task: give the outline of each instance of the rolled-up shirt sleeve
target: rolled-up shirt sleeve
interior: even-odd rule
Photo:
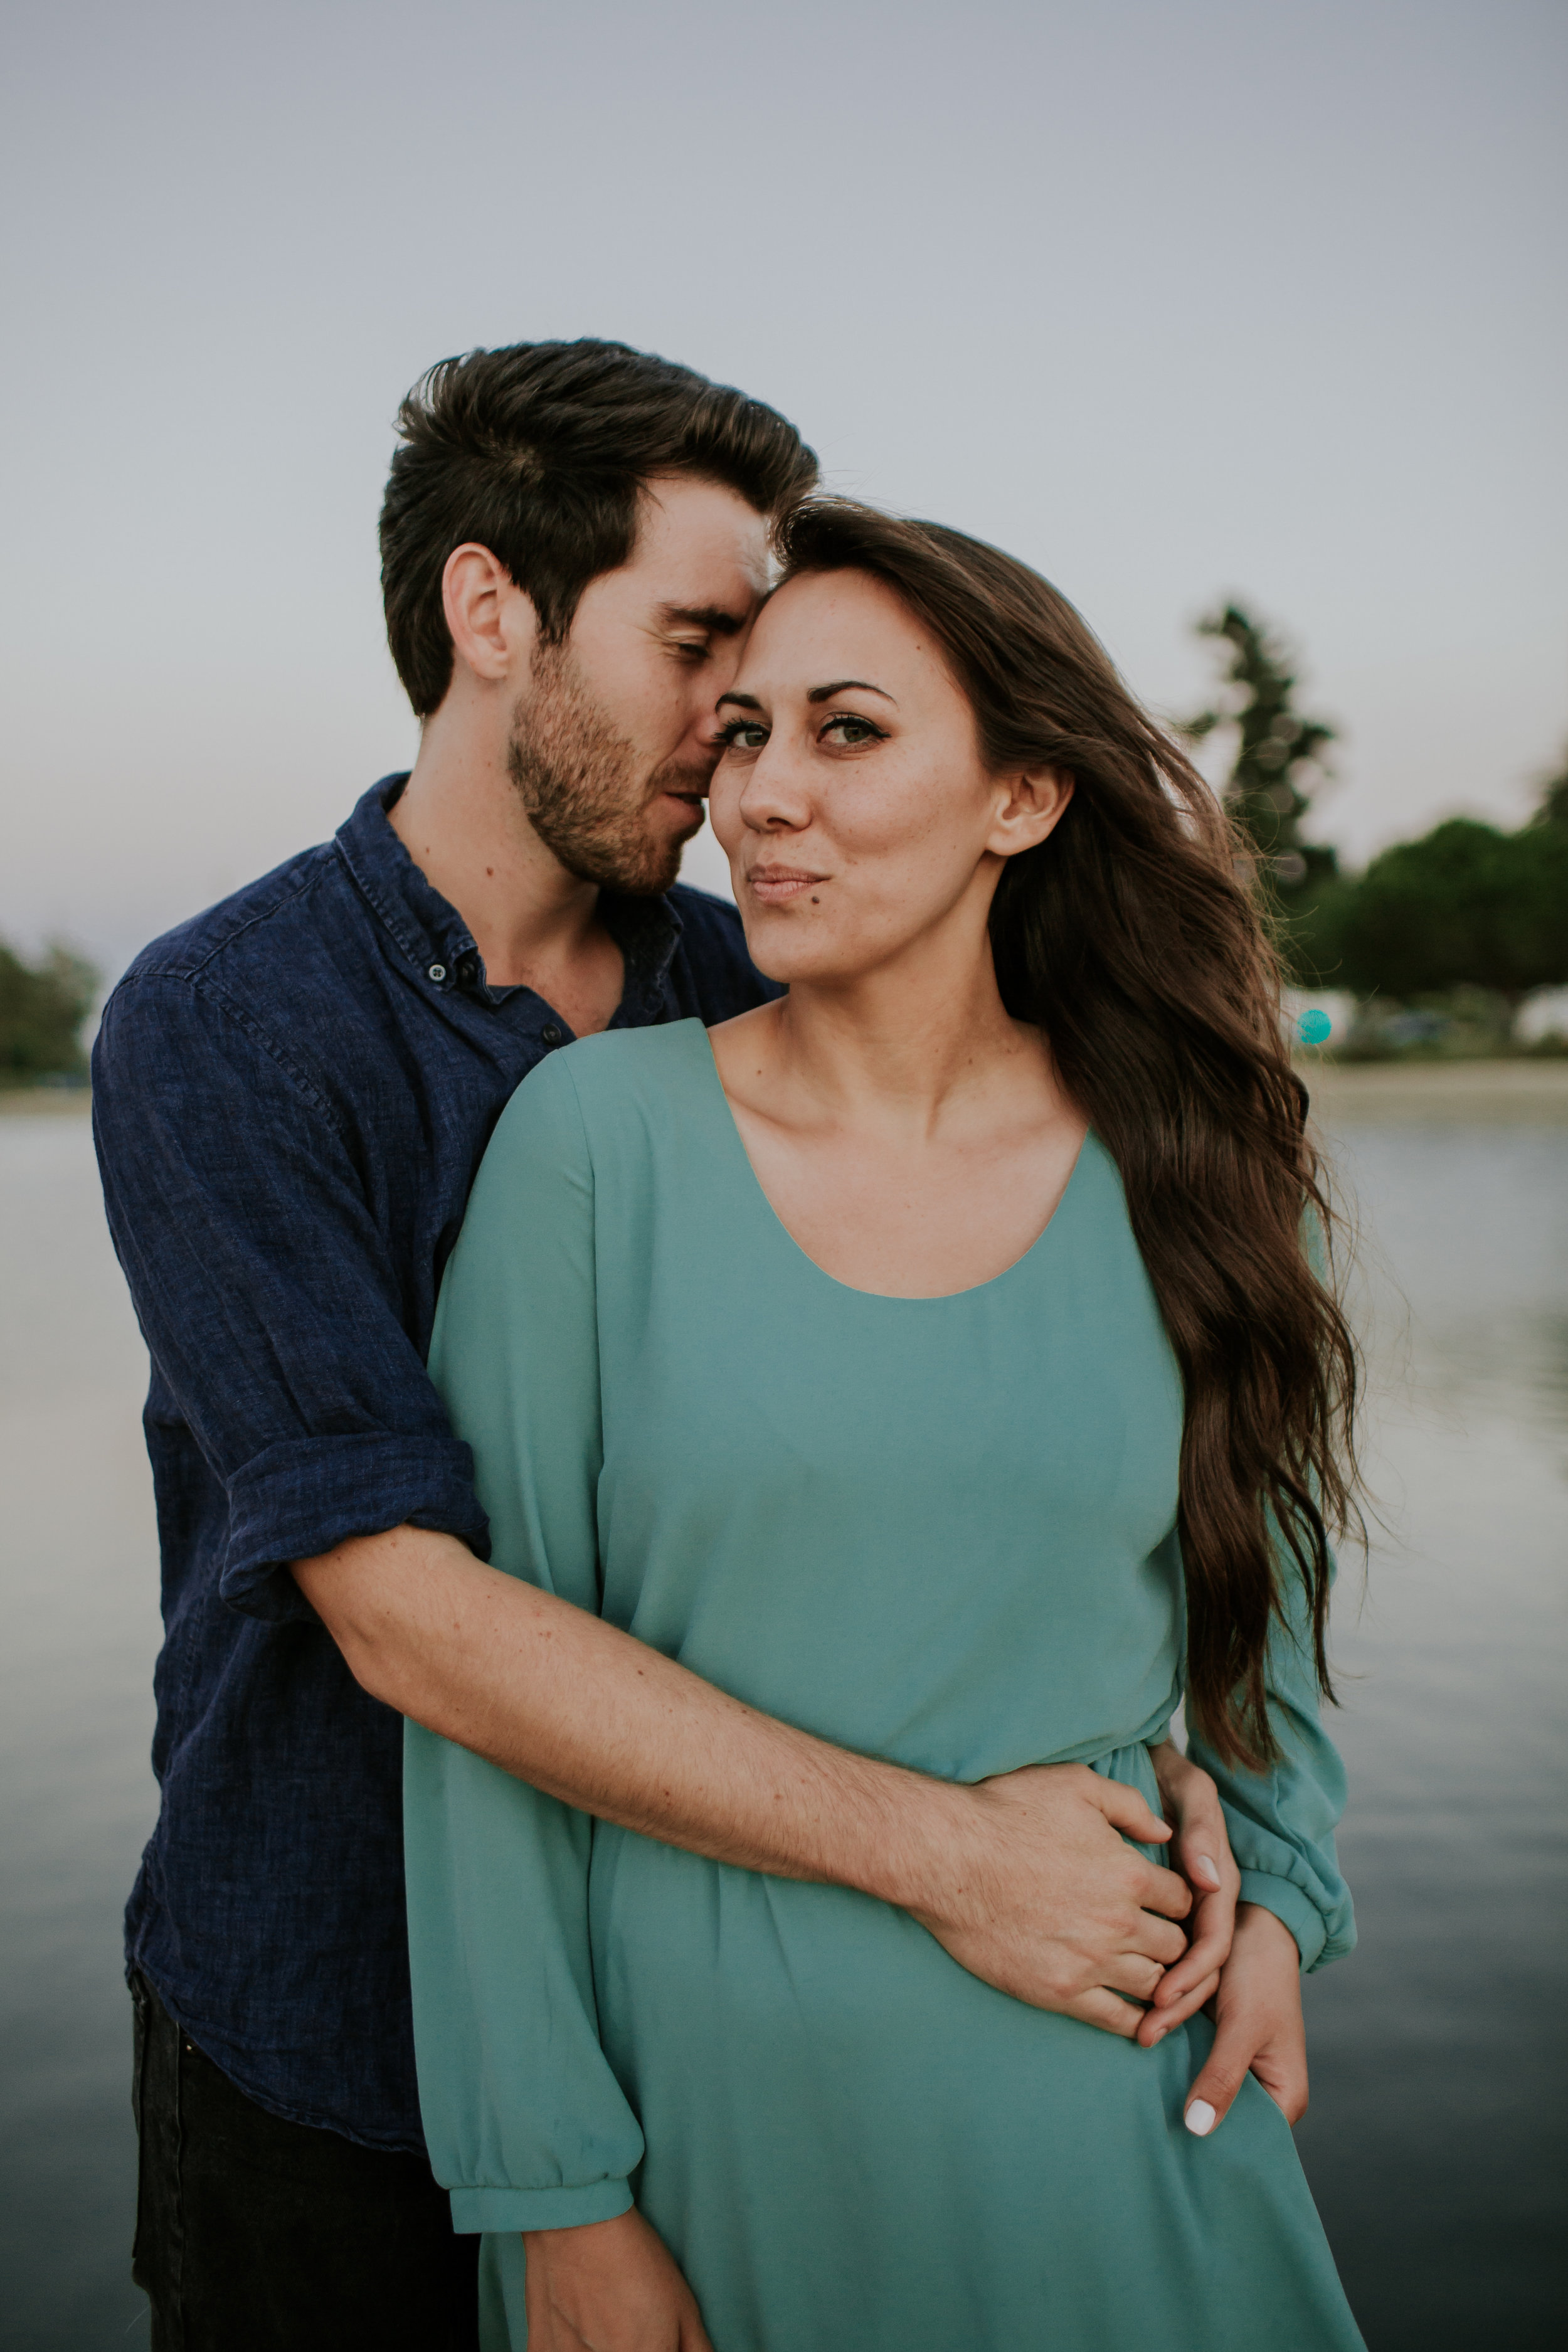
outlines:
[[[306,1069],[222,990],[184,973],[143,972],[110,997],[94,1055],[94,1123],[110,1226],[155,1370],[229,1500],[229,1533],[218,1582],[222,1599],[242,1613],[273,1621],[313,1616],[288,1568],[348,1538],[408,1523],[455,1534],[486,1557],[488,1523],[475,1496],[470,1449],[454,1435],[409,1328],[411,1309],[342,1120]]]

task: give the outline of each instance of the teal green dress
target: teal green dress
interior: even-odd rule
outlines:
[[[752,1175],[700,1023],[590,1038],[541,1066],[509,1106],[486,1155],[443,1289],[430,1362],[458,1433],[472,1445],[497,1565],[593,1610],[752,1705],[840,1745],[965,1783],[1039,1761],[1081,1759],[1158,1801],[1150,1757],[1181,1696],[1184,1606],[1174,1533],[1182,1393],[1111,1160],[1091,1136],[1047,1230],[1011,1270],[962,1295],[910,1300],[858,1293],[824,1274],[788,1236]],[[865,1895],[730,1868],[589,1819],[412,1725],[405,1753],[405,1838],[418,2070],[427,2143],[460,2231],[482,2231],[486,2344],[521,2352],[524,2231],[612,2218],[635,2200],[680,2262],[721,2352],[1335,2352],[1361,2345],[1282,2116],[1251,2078],[1212,2138],[1184,2130],[1183,2102],[1212,2035],[1199,2020],[1153,2050],[1019,2003],[968,1974],[907,1914]],[[1280,1641],[1272,1677],[1286,1760],[1260,1779],[1220,1774],[1246,1896],[1277,1911],[1312,1967],[1349,1948],[1353,1929],[1331,1843],[1342,1785],[1301,1654]]]

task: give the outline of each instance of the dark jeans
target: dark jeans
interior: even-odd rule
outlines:
[[[337,2134],[281,2120],[254,2104],[184,2035],[141,1978],[132,1979],[135,2042],[133,2100],[140,2142],[139,2197],[132,2274],[152,2303],[152,2352],[477,2352],[477,2237],[454,2235],[447,2200],[422,2158],[362,2147]]]

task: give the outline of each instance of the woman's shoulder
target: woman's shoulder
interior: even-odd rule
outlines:
[[[692,1018],[648,1028],[606,1031],[577,1041],[552,1053],[523,1079],[501,1116],[490,1148],[507,1157],[563,1148],[595,1160],[620,1136],[633,1134],[645,1138],[689,1116],[711,1069],[711,1056],[703,1023]]]
[[[620,1096],[660,1089],[676,1075],[710,1056],[705,1026],[699,1018],[689,1017],[648,1027],[608,1030],[576,1040],[550,1057],[525,1083],[531,1083],[547,1069],[568,1072],[584,1100],[613,1099]]]

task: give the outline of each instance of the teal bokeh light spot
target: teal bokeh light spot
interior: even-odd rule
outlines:
[[[1299,1023],[1299,1031],[1302,1041],[1310,1045],[1320,1045],[1327,1041],[1331,1033],[1332,1024],[1329,1014],[1318,1009],[1311,1009],[1301,1014]]]

